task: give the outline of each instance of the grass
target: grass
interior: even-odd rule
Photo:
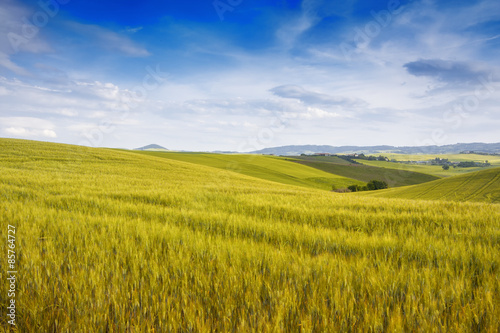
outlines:
[[[282,184],[205,166],[136,153],[18,140],[0,139],[0,225],[3,243],[7,244],[7,225],[16,225],[17,268],[19,276],[16,298],[18,332],[276,332],[346,332],[351,331],[394,332],[408,331],[497,332],[500,326],[500,206],[486,203],[423,201],[362,197]],[[1,269],[0,305],[6,309],[8,287]],[[0,318],[1,331],[9,330],[4,313]]]
[[[277,157],[269,156],[241,154],[222,154],[200,153],[189,153],[143,152],[133,151],[136,153],[202,165],[230,171],[262,179],[269,180],[280,183],[327,190],[331,190],[333,184],[337,187],[345,187],[352,184],[364,185],[365,182],[322,171],[308,166],[295,164]]]
[[[367,195],[397,198],[419,199],[430,200],[476,201],[500,203],[500,168],[493,168],[451,177],[423,184],[397,189],[391,189],[370,193]]]
[[[296,157],[289,159],[298,163],[312,167],[320,170],[365,182],[368,182],[375,179],[384,181],[391,187],[398,187],[423,183],[438,179],[438,177],[432,175],[405,170],[401,169],[399,170],[374,166],[351,164],[344,160],[337,157],[326,159],[327,158],[321,159],[314,157]]]

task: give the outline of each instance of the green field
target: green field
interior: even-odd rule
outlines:
[[[456,176],[418,185],[395,189],[390,189],[369,193],[363,193],[363,195],[377,196],[395,198],[421,199],[428,200],[442,200],[465,201],[480,201],[485,202],[500,203],[500,168],[493,168]]]
[[[399,170],[412,171],[432,175],[443,178],[482,170],[486,169],[482,167],[464,168],[454,168],[452,167],[448,170],[443,170],[442,166],[436,165],[428,165],[406,164],[389,162],[381,161],[373,161],[363,160],[359,162],[366,165]]]
[[[479,162],[483,162],[487,160],[493,165],[500,166],[500,155],[491,155],[469,154],[418,154],[412,155],[402,154],[382,153],[375,156],[381,155],[390,159],[394,159],[398,161],[424,161],[433,159],[438,158],[446,158],[452,161],[461,162],[470,161]]]
[[[484,170],[490,168],[500,167],[500,161],[496,160],[489,161],[493,165],[490,167],[475,167],[463,168],[459,167],[455,168],[452,167],[448,170],[443,170],[442,166],[438,165],[426,165],[408,164],[380,161],[357,160],[361,163],[365,165],[398,170],[410,171],[432,175],[438,177],[448,177],[478,171]],[[441,158],[448,158],[452,155],[441,155],[440,159]],[[454,161],[461,162],[458,160],[452,160]],[[475,162],[481,162],[480,160]]]
[[[364,185],[365,182],[322,171],[311,167],[288,162],[278,157],[257,155],[239,154],[186,153],[146,152],[132,151],[135,153],[192,163],[227,170],[246,175],[262,179],[269,180],[280,183],[327,190],[331,190],[333,184],[337,187],[345,187],[352,184]]]
[[[426,201],[364,197],[278,183],[212,167],[144,154],[20,140],[0,139],[0,223],[3,244],[7,244],[8,225],[15,226],[16,269],[18,273],[16,296],[17,331],[22,332],[444,332],[498,332],[500,325],[500,205],[481,202]],[[3,311],[7,306],[6,260],[2,259],[0,298]],[[8,331],[7,317],[4,312],[0,318],[1,331]]]
[[[368,182],[374,179],[384,181],[391,187],[396,187],[423,183],[438,179],[437,176],[400,169],[399,170],[395,169],[356,164],[351,164],[347,161],[336,157],[294,157],[289,160],[327,172],[335,174],[365,182]]]

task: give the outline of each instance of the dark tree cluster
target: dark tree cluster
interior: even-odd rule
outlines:
[[[348,186],[347,189],[339,189],[333,188],[333,191],[338,192],[351,192],[370,191],[388,188],[388,184],[384,181],[375,180],[371,180],[371,181],[366,184],[368,185],[362,186],[356,184]]]
[[[373,156],[367,156],[363,154],[360,154],[353,158],[359,159],[373,161],[389,161],[389,158],[385,157],[381,155],[377,156],[379,157]]]
[[[467,162],[460,162],[455,166],[458,167],[466,168],[471,167],[487,167],[492,165],[487,161],[484,162],[486,163],[482,163],[470,161],[465,161]]]

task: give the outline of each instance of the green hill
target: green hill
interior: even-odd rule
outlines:
[[[384,181],[391,187],[395,187],[411,185],[423,183],[439,179],[439,177],[427,174],[405,170],[397,170],[389,168],[385,168],[360,164],[351,164],[347,161],[338,157],[332,156],[308,156],[304,157],[293,157],[293,159],[287,158],[289,160],[321,170],[330,173],[349,178],[355,179],[359,181],[368,182],[372,180],[380,180]]]
[[[188,153],[152,152],[142,152],[136,151],[136,153],[168,159],[186,162],[223,169],[262,179],[269,180],[280,183],[327,190],[331,190],[333,184],[337,187],[345,187],[352,184],[365,184],[364,181],[353,179],[319,170],[309,166],[293,163],[277,157],[269,156],[241,154]]]
[[[446,178],[423,184],[394,189],[390,189],[372,192],[367,192],[360,194],[379,197],[414,199],[435,200],[470,201],[478,201],[496,203],[500,203],[500,168],[493,168]]]

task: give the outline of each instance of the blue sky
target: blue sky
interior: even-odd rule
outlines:
[[[307,144],[345,145],[441,145],[462,142],[500,142],[500,3],[496,0],[472,1],[327,1],[311,0],[297,1],[277,0],[137,1],[51,0],[37,1],[3,0],[0,6],[0,136],[95,146],[133,148],[153,143],[180,150],[228,150],[249,151],[273,146]]]

